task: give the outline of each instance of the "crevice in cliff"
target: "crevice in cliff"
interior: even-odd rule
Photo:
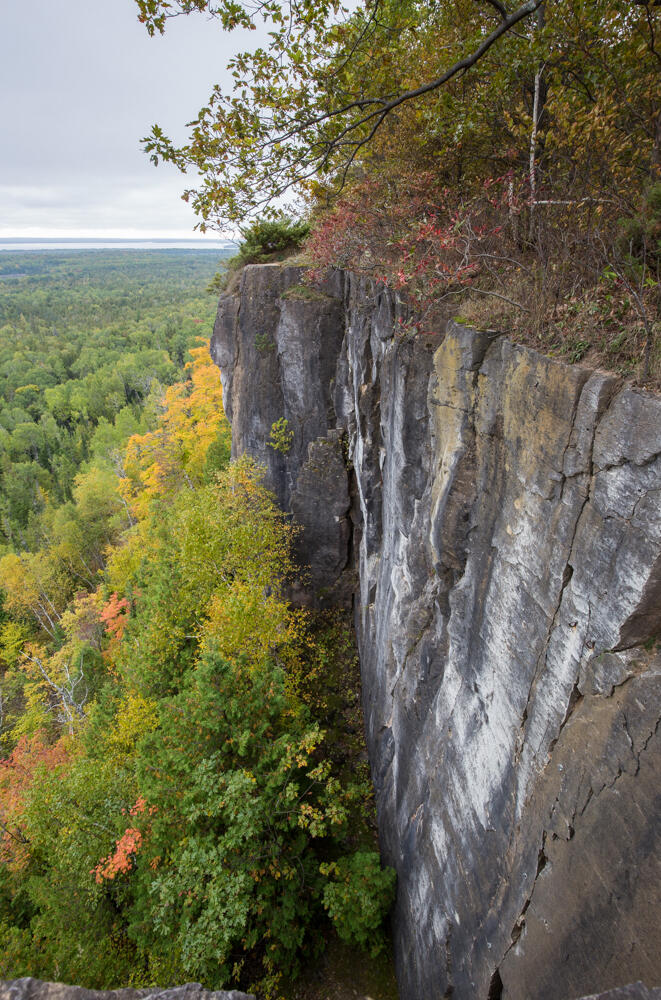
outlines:
[[[583,700],[584,697],[579,688],[579,683],[577,679],[571,692],[564,718],[560,725],[556,736],[549,745],[548,754],[552,754],[565,727],[577,708]]]
[[[525,923],[525,914],[526,914],[530,904],[531,898],[529,897],[526,901],[517,920],[512,929],[510,936],[511,942],[505,954],[509,951],[511,947],[515,946],[521,936]]]
[[[451,943],[451,925],[449,925],[445,942],[445,961],[446,983],[446,988],[443,996],[443,1000],[451,1000],[454,994]]]
[[[634,741],[631,735],[629,728],[628,720],[625,711],[622,714],[625,733],[629,742],[632,754],[635,761],[635,769],[632,776],[637,775],[640,769],[640,762],[642,755],[646,752],[649,745],[652,740],[657,734],[661,725],[661,717],[658,718],[654,727],[645,741],[643,742],[638,751],[636,751]],[[608,787],[612,787],[623,772],[621,768],[614,781]]]
[[[564,839],[571,842],[576,833],[577,823],[585,814],[590,804],[596,800],[605,792],[612,790],[624,775],[632,779],[638,775],[642,756],[647,750],[651,742],[658,733],[661,726],[660,716],[644,741],[637,750],[634,739],[630,730],[626,714],[623,710],[621,714],[622,725],[629,747],[631,754],[628,765],[623,761],[618,762],[617,767],[610,780],[604,780],[596,787],[591,782],[585,794],[585,799],[581,806],[578,801],[574,801],[570,809],[561,803],[560,798],[556,798],[551,813],[558,807],[565,819],[567,827],[567,834],[562,838],[556,831],[552,835],[553,840]]]
[[[640,759],[642,755],[647,749],[650,743],[655,737],[658,733],[661,725],[661,715],[657,720],[654,728],[648,737],[643,744],[637,756],[638,765],[640,765]]]
[[[541,844],[538,851],[535,875],[518,917],[514,923],[510,935],[510,942],[500,960],[500,965],[508,954],[517,944],[525,927],[525,918],[532,901],[538,879],[548,864],[548,857],[546,853],[547,831],[543,830]],[[494,984],[494,977],[498,976],[496,983],[500,982],[501,993],[494,994],[498,997],[502,996],[502,982],[500,978],[499,968],[497,968],[491,980]],[[486,1000],[491,1000],[491,991]]]
[[[539,680],[547,663],[550,642],[554,631],[557,625],[564,594],[573,576],[573,566],[568,561],[564,568],[555,609],[549,624],[545,641],[534,671],[520,725],[520,737],[517,752],[517,759],[520,755],[525,737],[525,730],[530,706],[534,698]],[[576,534],[578,523],[583,510],[587,501],[587,497],[576,519],[569,548],[568,560],[570,559]]]
[[[341,443],[347,475],[347,490],[349,501],[345,517],[348,528],[348,534],[346,548],[346,561],[342,571],[350,571],[355,568],[359,545],[360,525],[355,521],[360,514],[359,487],[355,469],[349,457],[349,444],[346,432],[342,436]]]
[[[595,436],[601,418],[597,416],[592,426],[586,465],[587,490],[574,520],[567,549],[567,556],[554,612],[548,628],[545,642],[534,672],[521,722],[521,734],[517,751],[517,759],[520,755],[525,738],[525,728],[531,703],[534,697],[541,676],[548,662],[549,648],[554,632],[557,628],[565,594],[573,577],[576,539],[583,514],[591,499],[594,480],[593,455]],[[587,374],[576,397],[571,419],[571,428],[563,454],[562,463],[562,485],[560,491],[560,501],[562,502],[569,477],[564,474],[565,459],[573,439],[578,411],[588,378]],[[562,731],[582,698],[576,676],[569,698],[564,717],[555,736],[549,744],[549,757]],[[590,609],[588,607],[588,621],[585,634],[587,638],[589,630]]]
[[[546,843],[546,831],[543,833],[542,844],[538,853],[537,870],[536,868],[535,882],[546,866],[548,859],[545,851]]]
[[[489,989],[486,1000],[501,1000],[503,993],[503,984],[499,969],[496,969],[491,978]]]
[[[585,371],[580,373],[579,377],[580,381],[576,392],[573,404],[573,408],[570,420],[570,431],[561,458],[559,471],[561,478],[561,486],[560,491],[562,496],[567,480],[572,477],[566,476],[565,469],[567,455],[575,439],[576,421],[580,405],[586,385],[589,379],[589,373]],[[590,443],[590,461],[591,457],[597,420],[591,430],[592,432]]]

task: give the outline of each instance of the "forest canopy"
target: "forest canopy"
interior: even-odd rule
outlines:
[[[0,551],[38,549],[69,515],[55,510],[70,511],[75,492],[87,492],[90,504],[94,476],[101,491],[128,437],[157,419],[162,392],[180,377],[191,346],[212,320],[215,305],[204,289],[218,268],[218,253],[137,252],[105,253],[3,253],[0,257]]]
[[[291,608],[283,590],[292,573],[292,527],[262,484],[262,470],[246,459],[232,464],[219,375],[199,330],[208,328],[216,303],[201,292],[217,265],[215,257],[108,256],[100,257],[2,257],[8,290],[0,333],[1,417],[7,436],[1,487],[5,533],[0,568],[0,979],[30,976],[94,987],[171,985],[194,980],[213,988],[234,984],[259,989],[261,996],[282,996],[281,984],[334,937],[378,955],[385,945],[383,921],[393,899],[395,872],[382,868],[375,842],[374,811],[363,743],[356,654],[347,620]],[[23,505],[10,472],[26,440]]]

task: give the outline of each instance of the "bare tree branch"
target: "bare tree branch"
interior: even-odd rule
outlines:
[[[22,845],[26,845],[30,843],[29,839],[19,830],[15,833],[10,830],[4,823],[0,821],[0,829],[10,837]]]
[[[69,663],[65,664],[65,680],[64,684],[58,684],[48,673],[40,657],[22,651],[22,657],[35,665],[50,688],[59,700],[61,710],[58,720],[68,725],[69,731],[73,735],[75,717],[83,719],[85,715],[84,707],[88,699],[89,692],[85,680],[83,668],[83,655],[80,656],[79,671],[77,677],[72,677]],[[84,684],[84,691],[79,694],[78,689],[80,684]]]
[[[458,61],[440,76],[417,88],[405,92],[387,101],[378,98],[362,99],[356,100],[339,108],[328,111],[298,123],[296,128],[278,135],[264,144],[268,146],[283,142],[307,128],[338,117],[354,109],[376,104],[381,106],[349,126],[338,138],[346,133],[370,122],[376,117],[380,118],[379,125],[387,114],[403,104],[438,89],[455,76],[462,74],[474,66],[499,39],[516,24],[536,11],[545,0],[527,0],[524,4],[504,20],[483,41],[474,52]]]

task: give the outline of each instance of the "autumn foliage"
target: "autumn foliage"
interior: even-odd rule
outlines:
[[[117,841],[114,851],[105,859],[101,861],[93,870],[97,884],[101,884],[105,880],[111,880],[122,874],[128,873],[133,866],[135,856],[139,850],[142,843],[143,836],[142,831],[134,827],[128,827]],[[151,814],[155,811],[153,807],[148,810],[145,798],[140,795],[134,805],[128,810],[122,810],[122,813],[134,817],[138,816],[147,812]]]
[[[318,174],[307,182],[308,203],[314,222],[307,250],[315,267],[347,267],[390,286],[399,301],[403,335],[440,329],[449,316],[477,326],[501,329],[550,353],[615,369],[650,385],[661,384],[661,288],[654,223],[661,173],[661,10],[653,4],[619,4],[603,0],[556,0],[543,4],[534,18],[499,42],[497,48],[466,73],[398,109],[360,150],[338,194],[335,175]],[[494,20],[479,11],[480,4],[459,2],[452,4],[398,5],[398,14],[410,27],[381,41],[387,52],[382,67],[371,61],[370,89],[407,91],[465,50],[476,23]]]
[[[63,738],[51,744],[44,733],[38,733],[31,737],[22,736],[8,758],[0,761],[0,827],[2,834],[0,845],[0,860],[14,870],[26,868],[30,854],[30,842],[22,828],[22,815],[25,802],[41,772],[57,773],[70,759],[71,749]]]
[[[172,496],[185,484],[190,486],[199,484],[203,476],[208,449],[221,432],[227,437],[226,423],[222,407],[222,392],[217,370],[208,357],[208,345],[203,345],[191,351],[192,360],[186,366],[190,381],[172,386],[165,392],[162,417],[157,429],[144,435],[134,435],[129,439],[124,464],[125,474],[120,483],[120,493],[137,516],[144,515],[152,499]]]
[[[325,863],[366,850],[374,877],[360,874],[361,891],[373,897],[372,913],[384,913],[391,901],[393,875],[381,874],[370,825],[370,790],[359,747],[348,740],[341,754],[325,735],[321,698],[313,700],[303,679],[318,675],[314,660],[333,661],[310,616],[288,606],[282,586],[294,571],[291,555],[292,528],[261,483],[261,470],[246,459],[229,465],[228,428],[222,410],[218,374],[205,346],[194,350],[183,381],[164,392],[156,424],[146,433],[132,435],[117,465],[116,495],[124,505],[124,526],[104,548],[102,569],[69,595],[54,584],[54,562],[17,556],[4,561],[0,573],[17,587],[5,607],[17,616],[2,630],[6,684],[15,684],[20,709],[5,736],[7,755],[0,763],[0,899],[6,900],[0,927],[7,976],[28,974],[98,986],[198,980],[214,988],[233,983],[273,992],[284,974],[293,974],[331,926],[324,914]],[[379,950],[383,932],[371,916],[369,945]],[[354,941],[368,940],[359,920],[350,933]]]
[[[116,641],[121,641],[124,633],[130,610],[130,603],[125,597],[119,598],[116,592],[110,595],[109,600],[105,603],[99,615],[99,620],[103,623],[106,633]]]

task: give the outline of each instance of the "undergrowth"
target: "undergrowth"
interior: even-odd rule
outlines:
[[[401,332],[408,336],[437,332],[449,317],[479,328],[499,331],[548,354],[568,361],[606,368],[650,388],[661,388],[661,183],[650,184],[636,203],[613,197],[608,206],[587,201],[532,202],[523,184],[517,186],[512,172],[484,183],[481,193],[465,200],[446,188],[440,189],[431,175],[419,173],[400,191],[391,177],[387,186],[372,177],[356,185],[330,210],[319,215],[305,250],[312,264],[311,283],[328,267],[343,267],[364,274],[393,291],[409,316]]]

